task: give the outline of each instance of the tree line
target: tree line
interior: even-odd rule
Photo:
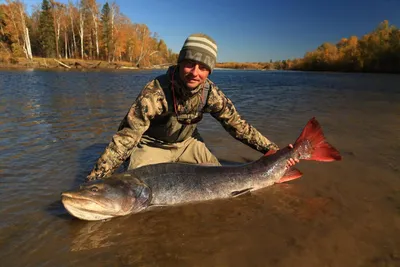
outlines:
[[[390,24],[386,19],[378,25],[376,29],[360,38],[356,36],[352,36],[348,38],[342,38],[338,43],[334,44],[326,42],[313,51],[306,53],[303,58],[299,58],[293,59],[253,63],[237,63],[233,62],[217,64],[217,67],[234,68],[241,69],[245,68],[252,69],[267,69],[290,70],[321,71],[385,72],[396,73],[400,73],[400,30],[395,26]]]
[[[304,70],[341,71],[374,72],[385,72],[400,73],[400,30],[395,26],[391,24],[386,20],[379,24],[376,29],[360,38],[356,36],[352,36],[348,38],[342,38],[337,44],[328,43],[324,43],[315,50],[305,54],[304,58],[300,59],[282,61],[276,63],[276,67],[281,69]]]
[[[13,58],[22,57],[29,59],[34,57],[94,60],[104,60],[109,62],[128,61],[134,66],[139,67],[176,63],[177,56],[156,33],[152,33],[145,24],[132,23],[130,19],[121,13],[118,4],[106,2],[102,7],[94,0],[78,0],[74,5],[71,0],[66,4],[52,0],[42,0],[41,5],[34,6],[31,15],[27,14],[24,4],[19,0],[6,0],[6,4],[0,4],[0,62],[12,62]],[[353,36],[343,38],[336,44],[326,42],[322,44],[313,51],[306,53],[303,58],[254,63],[218,63],[216,67],[263,69],[296,70],[388,72],[400,73],[400,30],[385,19],[376,29],[360,38]]]
[[[105,60],[109,62],[124,61],[130,62],[137,67],[166,64],[176,62],[177,56],[156,33],[152,33],[146,24],[132,23],[130,19],[121,13],[118,4],[106,2],[102,7],[94,0],[80,0],[74,5],[71,0],[67,5],[53,0],[42,0],[41,5],[34,6],[31,15],[27,14],[24,4],[19,0],[6,0],[6,4],[0,4],[0,62],[9,61],[16,57],[24,57],[31,60],[34,56],[50,58]]]

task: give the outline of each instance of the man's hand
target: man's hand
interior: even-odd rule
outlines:
[[[91,171],[89,175],[87,175],[85,182],[88,182],[100,179],[103,177],[99,175],[102,173],[97,173],[95,169]]]
[[[85,182],[89,182],[97,179],[93,172],[89,174],[86,178]]]
[[[299,159],[295,159],[291,158],[289,159],[288,159],[286,167],[288,169],[295,165],[295,164],[299,162]],[[287,145],[289,146],[289,148],[293,149],[293,145],[291,144]]]

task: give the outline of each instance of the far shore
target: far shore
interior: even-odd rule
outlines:
[[[168,63],[149,66],[136,66],[130,62],[125,62],[121,61],[115,62],[111,62],[100,60],[67,59],[44,58],[36,57],[31,60],[23,58],[14,58],[7,62],[0,62],[0,69],[61,69],[68,70],[72,69],[91,70],[135,70],[158,69],[166,69],[174,63]],[[231,63],[217,63],[215,69],[226,70],[235,70],[239,69],[244,70],[266,70],[264,65],[249,63],[238,63],[234,65]]]
[[[167,63],[149,66],[135,66],[134,63],[121,61],[115,62],[111,62],[99,60],[65,59],[45,58],[40,58],[36,57],[31,60],[23,58],[14,58],[8,62],[0,62],[0,70],[10,70],[14,69],[19,70],[30,70],[34,69],[51,70],[80,70],[84,71],[109,70],[129,70],[133,71],[144,70],[160,70],[167,69],[174,64],[172,63]],[[249,62],[245,63],[225,62],[216,63],[215,70],[247,70],[270,71],[274,71],[278,70],[283,71],[300,71],[323,72],[341,72],[364,73],[384,73],[399,74],[396,72],[374,71],[338,70],[330,70],[294,69],[296,68],[288,69],[276,69],[272,64],[266,63],[255,63]]]
[[[72,69],[91,70],[133,70],[156,69],[167,69],[171,64],[167,64],[153,65],[152,67],[142,66],[135,66],[129,62],[111,62],[99,60],[66,59],[44,58],[34,58],[30,60],[23,58],[18,58],[6,63],[4,62],[0,62],[0,69],[61,69],[68,70]]]

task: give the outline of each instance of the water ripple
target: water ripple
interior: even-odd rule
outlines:
[[[272,140],[281,146],[294,142],[307,120],[314,116],[320,121],[327,137],[344,154],[344,160],[338,164],[303,163],[299,166],[305,177],[290,184],[274,187],[246,198],[172,208],[102,223],[89,223],[72,219],[59,202],[61,192],[81,183],[111,138],[123,117],[143,86],[162,71],[119,72],[43,71],[0,71],[0,207],[0,248],[3,266],[92,266],[160,265],[241,266],[245,265],[304,266],[374,266],[374,262],[386,262],[394,266],[398,263],[400,227],[400,185],[398,165],[400,133],[400,76],[380,74],[318,73],[270,71],[215,71],[210,77],[234,103],[241,116]],[[198,126],[210,149],[222,160],[244,162],[256,159],[261,155],[235,140],[208,114]]]

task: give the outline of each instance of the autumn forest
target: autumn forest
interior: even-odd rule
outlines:
[[[241,68],[264,69],[294,70],[317,71],[335,71],[358,72],[381,72],[400,73],[400,30],[386,20],[378,25],[376,29],[360,38],[356,36],[351,36],[348,38],[342,38],[337,44],[327,43],[321,44],[318,48],[311,52],[307,52],[303,58],[291,59],[273,62],[245,63],[236,63],[232,62],[219,64],[219,67]]]
[[[10,61],[21,56],[30,59],[36,57],[66,59],[72,58],[79,59],[102,60],[110,62],[121,61],[130,62],[134,66],[147,66],[164,64],[176,61],[177,55],[172,52],[163,41],[144,24],[133,23],[119,11],[119,7],[115,2],[111,3],[106,2],[102,7],[94,0],[80,0],[76,6],[71,1],[66,5],[53,0],[43,0],[41,5],[33,8],[32,15],[28,15],[22,2],[18,0],[7,0],[6,4],[0,5],[0,62]]]
[[[23,59],[27,62],[32,62],[41,58],[62,60],[101,61],[111,63],[122,62],[134,68],[141,68],[159,66],[166,66],[176,62],[177,56],[156,33],[151,32],[147,25],[134,23],[127,17],[121,13],[118,5],[114,2],[100,5],[94,0],[80,0],[73,4],[71,0],[67,5],[53,0],[43,0],[41,4],[32,9],[31,15],[27,14],[25,5],[19,0],[6,0],[6,4],[0,4],[0,65],[18,63]],[[385,20],[369,33],[361,37],[353,36],[343,38],[335,44],[329,43],[323,43],[313,51],[306,53],[303,58],[290,59],[277,61],[244,63],[230,62],[218,63],[217,67],[225,68],[248,69],[312,70],[323,71],[387,72],[400,73],[400,30]]]

